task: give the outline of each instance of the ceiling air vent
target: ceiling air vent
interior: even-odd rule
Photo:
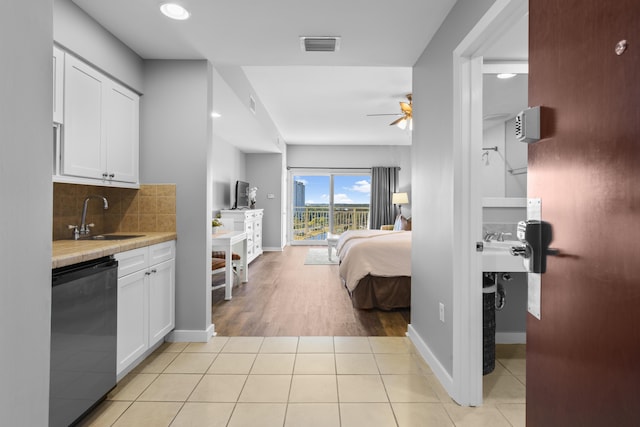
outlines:
[[[305,52],[335,52],[339,50],[340,46],[341,38],[339,37],[304,37],[304,36],[300,38],[301,49]]]

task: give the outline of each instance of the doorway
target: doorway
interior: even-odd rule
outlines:
[[[324,244],[328,233],[340,234],[347,230],[369,229],[370,188],[371,178],[369,173],[363,175],[362,171],[350,173],[345,172],[317,171],[312,173],[307,171],[303,173],[291,172],[291,218],[290,233],[292,245],[313,245]]]
[[[455,161],[462,174],[461,187],[457,196],[461,201],[461,227],[456,247],[458,254],[459,280],[454,281],[453,298],[454,302],[453,379],[452,397],[461,405],[477,406],[483,402],[482,362],[482,252],[477,251],[477,242],[482,242],[482,216],[481,163],[483,143],[483,82],[484,56],[492,44],[528,13],[528,4],[526,0],[505,0],[494,4],[454,51],[454,143],[460,147],[459,154]]]

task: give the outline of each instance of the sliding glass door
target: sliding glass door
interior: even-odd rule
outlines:
[[[292,174],[292,191],[291,195],[292,205],[292,215],[291,228],[292,244],[318,244],[326,239],[327,233],[340,234],[347,230],[368,229],[369,223],[370,184],[371,180],[370,174],[317,172],[318,173]]]

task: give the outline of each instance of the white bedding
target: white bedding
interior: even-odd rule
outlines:
[[[363,230],[352,230],[344,232],[339,238],[336,249],[340,261],[339,272],[347,287],[351,292],[357,285],[358,281],[368,274],[385,277],[404,276],[411,276],[411,231]]]

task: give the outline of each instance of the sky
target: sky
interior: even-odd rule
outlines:
[[[370,175],[334,175],[334,204],[370,204],[370,184],[371,180]],[[329,176],[307,176],[295,176],[293,180],[305,183],[305,199],[306,204],[329,204],[330,182]]]

